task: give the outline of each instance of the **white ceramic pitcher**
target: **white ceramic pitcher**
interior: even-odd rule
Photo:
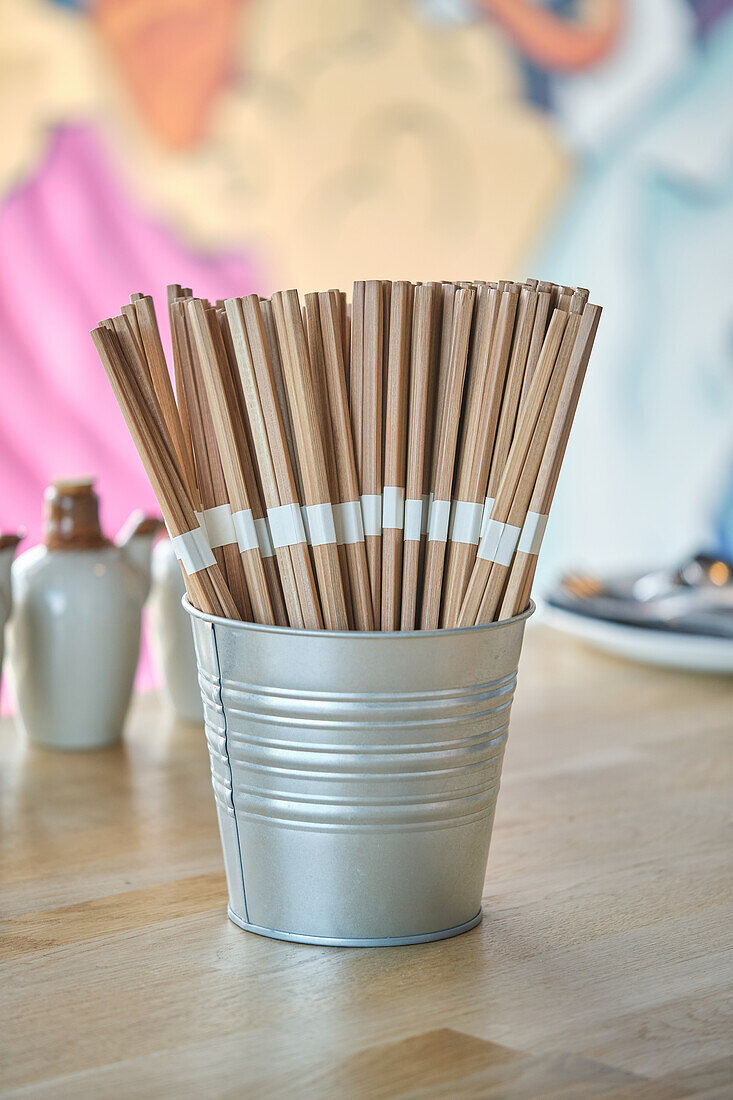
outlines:
[[[153,652],[162,675],[166,695],[176,716],[190,722],[203,723],[203,712],[190,619],[181,602],[185,589],[180,565],[169,539],[163,537],[155,546],[153,554],[153,586],[150,604]]]
[[[85,749],[107,745],[120,737],[131,695],[139,651],[142,608],[150,587],[152,543],[161,523],[138,512],[130,517],[114,544],[104,537],[99,525],[98,500],[90,480],[54,482],[45,494],[45,542],[23,553],[13,565],[14,611],[10,634],[10,660],[20,724],[33,742],[55,749]]]

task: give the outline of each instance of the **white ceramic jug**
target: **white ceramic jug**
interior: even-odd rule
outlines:
[[[156,544],[153,554],[153,586],[150,604],[153,652],[162,675],[166,694],[176,716],[190,722],[203,723],[203,713],[190,618],[180,604],[185,588],[179,562],[168,538],[163,538]]]
[[[18,534],[8,534],[4,535],[0,533],[0,677],[2,673],[4,646],[4,627],[10,616],[12,607],[11,568],[14,555],[18,544],[21,540],[22,536]]]
[[[10,632],[10,666],[21,725],[33,742],[55,749],[85,749],[108,745],[120,737],[131,695],[139,651],[142,607],[149,592],[152,543],[161,523],[138,512],[131,516],[114,544],[103,536],[99,525],[98,502],[91,480],[56,482],[45,493],[45,542],[22,554],[13,565],[14,612]]]

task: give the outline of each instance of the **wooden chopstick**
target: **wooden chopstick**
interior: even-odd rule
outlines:
[[[522,467],[560,349],[568,315],[564,311],[554,310],[523,414],[510,451],[511,462],[507,461],[506,467],[493,504],[489,519],[505,524],[515,487],[521,475]],[[475,624],[492,564],[481,555],[480,545],[456,625],[467,626]],[[503,490],[503,497],[499,500],[499,490]]]
[[[522,463],[521,476],[516,479],[513,490],[502,483],[497,500],[497,519],[506,510],[506,522],[510,528],[521,531],[564,383],[570,364],[580,325],[583,306],[582,298],[573,296],[561,345],[531,438],[530,443]],[[511,561],[493,560],[490,572],[476,619],[477,624],[493,621],[504,592]],[[509,498],[512,502],[506,507]]]
[[[445,394],[450,366],[451,350],[453,334],[453,311],[457,284],[450,282],[445,282],[440,285],[440,316],[436,318],[439,336],[436,349],[437,361],[435,367],[436,372],[435,385],[431,388],[429,413],[430,417],[429,451],[430,463],[427,492],[435,481],[437,466],[437,442],[441,435],[445,398]]]
[[[539,357],[549,321],[552,295],[552,284],[548,282],[539,282],[536,286],[537,301],[531,339],[527,357],[519,405],[519,411],[523,409],[529,389]]]
[[[207,434],[207,444],[212,450],[213,475],[209,468],[209,481],[202,481],[200,488],[195,475],[192,448],[189,438],[185,442],[185,460],[181,462],[174,450],[153,383],[147,360],[132,335],[132,320],[129,313],[112,319],[112,324],[119,337],[129,367],[134,373],[145,401],[154,418],[161,438],[166,440],[171,460],[177,467],[191,504],[196,512],[227,503],[228,498],[213,431],[210,427]],[[238,617],[247,620],[251,619],[251,606],[237,546],[217,546],[213,547],[213,554],[238,611]],[[160,349],[159,369],[167,374],[167,367]],[[141,297],[137,302],[147,306],[147,299]]]
[[[236,410],[233,421],[237,436],[237,442],[255,527],[258,537],[261,554],[276,625],[288,626],[288,616],[283,594],[278,564],[273,549],[263,503],[261,481],[257,465],[253,458],[254,448],[230,327],[225,308],[217,308],[217,319],[226,354],[228,369],[227,387],[232,405]]]
[[[419,605],[418,598],[424,504],[423,499],[427,463],[426,450],[428,427],[429,390],[434,357],[434,346],[436,334],[435,316],[439,307],[438,288],[428,285],[417,285],[414,290],[412,334],[411,344],[406,467],[406,491],[401,608],[401,631],[414,630],[418,622]]]
[[[400,629],[403,550],[403,543],[407,426],[413,288],[410,282],[396,282],[392,284],[386,381],[382,553],[382,590],[381,629],[391,631]]]
[[[343,515],[341,536],[345,548],[355,628],[359,630],[372,630],[374,626],[371,590],[363,529],[359,488],[354,451],[345,372],[343,364],[343,345],[340,340],[338,316],[338,295],[333,291],[319,294],[319,307],[323,340],[324,361],[331,425],[334,437],[334,449],[338,487],[338,514]]]
[[[525,610],[528,605],[542,536],[553,498],[586,371],[602,311],[600,307],[588,304],[584,309],[565,378],[524,522],[530,514],[533,518],[533,529],[537,534],[534,540],[528,538],[528,550],[518,549],[509,576],[499,616],[500,619],[509,618]]]
[[[318,297],[318,293],[310,293],[305,296],[303,312],[306,332],[316,415],[318,422],[325,462],[329,499],[334,504],[340,501],[339,483],[336,462],[334,431],[331,416],[326,376],[325,355]],[[354,617],[352,603],[349,566],[346,545],[337,542],[341,576],[343,585],[349,630],[354,628]]]
[[[378,280],[368,280],[364,287],[362,372],[362,468],[361,485],[365,538],[374,616],[376,629],[380,629],[381,611],[381,559],[382,495],[383,401],[384,299],[382,283]]]
[[[588,290],[529,279],[522,283],[475,280],[414,283],[379,280],[355,281],[351,304],[337,287],[300,298],[295,290],[209,303],[175,282],[167,288],[173,359],[172,381],[150,295],[138,294],[93,331],[95,344],[164,513],[193,604],[211,614],[303,629],[411,630],[473,625],[522,611],[529,599],[540,544],[598,323],[601,308],[588,305]]]
[[[299,455],[303,482],[304,504],[309,508],[324,506],[331,509],[326,464],[316,410],[311,368],[299,299],[296,291],[287,291],[273,295],[273,309],[283,360],[284,376],[293,418],[295,445]],[[348,618],[335,534],[333,541],[311,542],[323,618],[327,630],[348,630]]]
[[[91,335],[152,486],[171,537],[184,536],[199,529],[199,525],[182,481],[171,458],[171,443],[164,439],[152,415],[148,404],[125,360],[123,351],[115,332],[101,325],[92,331]],[[181,566],[188,594],[194,606],[206,613],[236,619],[238,611],[225,583],[218,566],[215,562],[189,573]]]
[[[477,298],[475,323],[461,435],[456,465],[455,510],[454,525],[458,517],[457,510],[465,504],[474,504],[476,512],[480,515],[486,493],[486,483],[504,382],[504,373],[496,355],[493,360],[490,355],[499,295],[496,287],[483,285]],[[455,625],[476,554],[476,546],[468,538],[477,538],[480,533],[480,529],[459,541],[451,529],[446,554],[442,624],[448,627]]]
[[[441,357],[443,350],[442,331],[444,283],[429,283],[435,296],[433,305],[432,318],[431,352],[429,369],[428,398],[425,428],[425,444],[423,468],[423,510],[422,533],[419,550],[417,588],[415,599],[417,611],[415,626],[419,625],[423,597],[424,579],[424,565],[427,551],[429,508],[432,498],[432,490],[435,468],[434,457],[437,446],[436,423],[436,411],[440,403],[438,393],[441,383]],[[452,296],[450,322],[452,328]],[[447,347],[450,354],[450,339]]]
[[[185,458],[185,467],[188,472],[190,493],[193,489],[195,481],[195,464],[191,434],[190,413],[184,390],[182,375],[181,357],[183,353],[180,343],[180,335],[174,323],[174,312],[175,304],[183,297],[180,286],[176,283],[167,287],[169,322],[173,361],[173,374],[175,386],[175,398],[183,435]],[[132,311],[137,325],[137,318],[133,307]]]
[[[349,391],[350,379],[350,355],[351,333],[351,305],[348,303],[346,293],[341,291],[334,291],[338,300],[341,322],[342,341],[343,353],[343,371],[346,387],[347,395]]]
[[[266,336],[270,367],[288,449],[291,460],[298,499],[303,500],[303,487],[298,455],[295,445],[291,411],[283,374],[282,357],[275,324],[271,299],[260,298],[260,308]]]
[[[363,477],[363,372],[364,312],[365,282],[357,281],[353,286],[350,340],[349,400],[353,442],[357,473],[361,489]]]
[[[451,506],[453,477],[464,385],[475,296],[474,288],[458,288],[455,293],[452,323],[451,351],[445,383],[440,435],[437,441],[431,502],[421,615],[421,629],[434,630],[439,626],[444,564],[448,530],[447,523]],[[441,522],[439,512],[445,513],[446,523]]]
[[[147,294],[135,298],[134,307],[140,338],[147,361],[153,385],[176,457],[181,464],[185,466],[187,451],[168,367],[163,350],[152,297]]]
[[[509,284],[502,295],[499,307],[496,338],[499,359],[508,363],[505,383],[491,463],[487,489],[487,495],[490,499],[496,496],[514,435],[523,378],[517,370],[512,376],[509,358],[512,345],[513,327],[519,301],[517,284]]]
[[[203,514],[202,526],[206,527],[206,517],[210,509],[222,508],[230,504],[228,491],[217,443],[216,433],[203,381],[194,365],[196,354],[192,346],[192,337],[185,308],[186,299],[182,298],[171,303],[169,310],[172,329],[172,341],[176,350],[178,375],[178,402],[186,405],[190,440],[186,442],[192,452],[195,484],[192,500],[199,502],[195,505]],[[223,545],[213,544],[212,550],[242,618],[248,620],[252,618],[252,609],[242,561],[232,530],[232,541]]]
[[[203,377],[230,504],[235,516],[241,512],[246,516],[252,532],[254,527],[238,436],[234,423],[236,413],[220,331],[214,311],[206,310],[201,299],[188,299],[188,314],[198,355],[198,364]],[[274,626],[275,620],[258,540],[254,534],[244,545],[240,545],[241,558],[255,621]]]
[[[245,298],[226,300],[225,305],[234,347],[268,517],[282,506],[300,505],[280,405],[277,394],[260,300],[255,294]],[[290,626],[299,628],[320,629],[323,621],[310,559],[305,543],[283,544],[273,540]]]

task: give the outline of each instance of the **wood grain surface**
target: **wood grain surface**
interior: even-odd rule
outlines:
[[[173,722],[153,695],[135,699],[122,746],[95,753],[56,754],[29,747],[8,719],[0,721],[0,1087],[3,1096],[48,1098],[165,1097],[415,1097],[608,1098],[630,1100],[731,1096],[733,1085],[730,1003],[733,966],[730,848],[732,681],[658,671],[596,655],[531,623],[523,654],[484,895],[484,922],[466,935],[439,943],[392,949],[337,949],[275,942],[242,932],[226,919],[224,882],[206,749],[201,728]]]

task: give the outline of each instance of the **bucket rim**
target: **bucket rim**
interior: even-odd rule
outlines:
[[[388,631],[329,630],[323,629],[303,629],[235,620],[209,614],[201,611],[193,606],[184,592],[181,601],[184,610],[193,618],[235,630],[280,636],[311,638],[363,639],[388,638],[393,641],[423,638],[462,636],[474,633],[506,628],[529,619],[536,611],[536,604],[532,599],[525,611],[511,618],[484,624],[479,624],[468,627],[442,628],[434,630]]]

